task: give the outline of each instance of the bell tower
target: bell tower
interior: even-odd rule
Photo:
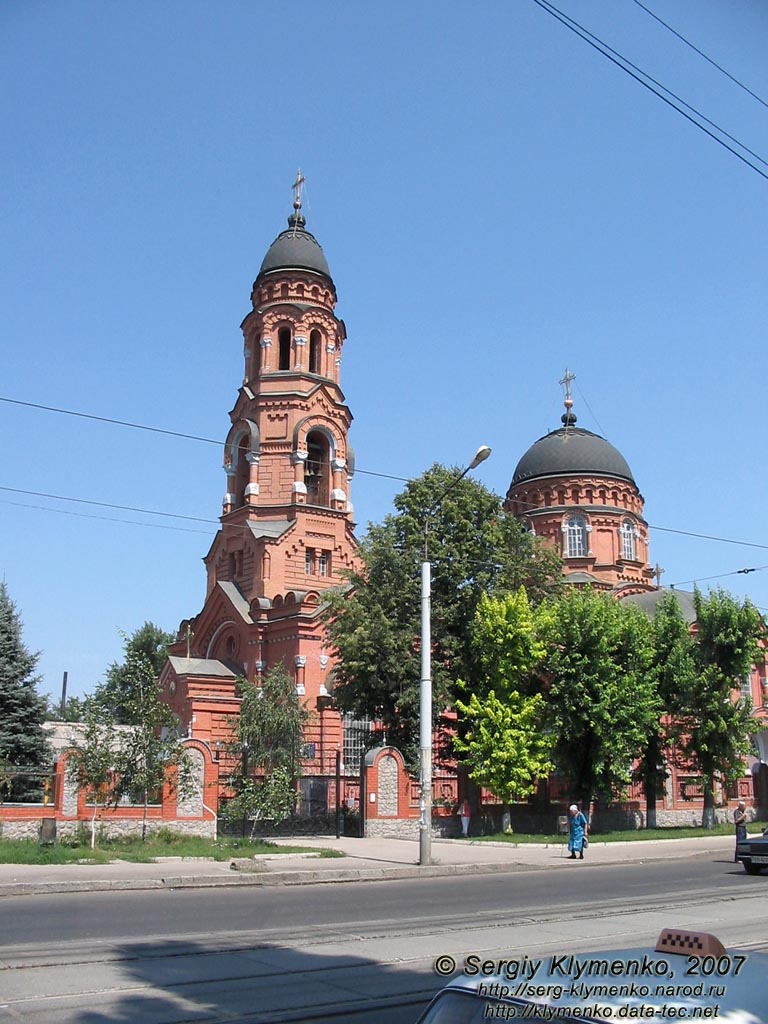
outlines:
[[[323,250],[306,228],[301,209],[302,175],[294,183],[295,198],[287,229],[280,234],[266,253],[251,293],[252,308],[241,325],[244,339],[244,376],[233,411],[224,454],[226,489],[223,501],[221,550],[207,559],[210,589],[220,578],[235,581],[248,600],[277,597],[288,587],[321,589],[341,582],[340,570],[348,568],[355,547],[349,489],[354,463],[347,436],[352,419],[340,387],[341,356],[346,335],[344,323],[335,316],[336,291]],[[276,536],[285,537],[288,545],[278,556]]]
[[[244,370],[231,418],[222,461],[226,480],[219,530],[205,559],[207,580],[205,604],[197,616],[183,623],[160,681],[186,732],[210,743],[225,742],[238,707],[235,680],[242,676],[258,687],[265,672],[280,663],[294,676],[297,694],[312,713],[307,747],[315,750],[316,770],[323,774],[341,741],[341,722],[328,694],[334,664],[325,652],[322,593],[345,582],[345,570],[353,566],[357,548],[349,490],[355,461],[347,439],[352,419],[340,385],[341,358],[347,331],[335,312],[337,292],[322,247],[308,230],[302,211],[303,176],[297,174],[292,212],[287,227],[268,248],[251,290],[251,308],[242,323]]]

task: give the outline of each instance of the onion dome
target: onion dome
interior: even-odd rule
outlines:
[[[566,371],[566,387],[565,412],[562,417],[563,426],[537,440],[520,459],[513,475],[511,487],[523,482],[550,477],[587,475],[614,478],[627,481],[636,486],[632,473],[625,459],[617,449],[601,436],[575,425],[577,419],[572,410],[573,402],[570,395],[570,381],[574,378]]]
[[[332,280],[326,258],[320,245],[312,234],[305,229],[305,219],[301,212],[301,202],[298,182],[304,179],[297,177],[297,194],[294,204],[294,212],[288,219],[288,228],[277,237],[268,250],[261,265],[258,276],[279,271],[294,270],[314,272]]]

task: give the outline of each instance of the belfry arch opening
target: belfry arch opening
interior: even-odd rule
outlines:
[[[307,437],[307,459],[305,465],[305,483],[307,490],[307,503],[327,506],[329,502],[330,486],[330,444],[327,437],[319,431],[311,431]]]
[[[319,330],[315,329],[310,332],[309,361],[309,372],[315,374],[321,374],[321,368],[322,336]]]
[[[279,358],[278,369],[281,371],[290,370],[291,340],[291,332],[290,328],[281,328],[278,333],[278,347],[279,351],[278,358]]]
[[[235,496],[235,505],[238,507],[245,504],[245,490],[249,482],[249,465],[247,460],[247,456],[249,449],[249,440],[246,434],[239,440],[236,451]]]

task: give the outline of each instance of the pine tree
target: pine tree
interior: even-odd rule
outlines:
[[[42,727],[45,716],[46,700],[37,693],[38,677],[33,674],[39,657],[39,653],[31,653],[22,642],[22,624],[14,604],[9,597],[5,580],[0,585],[0,762],[7,766],[39,767],[49,765],[50,753]]]

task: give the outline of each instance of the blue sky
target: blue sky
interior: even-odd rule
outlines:
[[[664,583],[681,583],[768,565],[763,462],[768,182],[575,36],[531,0],[490,3],[244,3],[7,0],[0,7],[2,397],[135,422],[223,441],[242,374],[241,322],[262,257],[288,216],[297,166],[307,175],[304,213],[328,258],[348,332],[342,371],[358,465],[352,496],[361,533],[388,512],[399,484],[367,473],[417,476],[434,462],[463,466],[482,443],[494,449],[477,476],[502,494],[528,445],[560,422],[564,368],[574,369],[578,423],[605,436],[624,454],[646,499],[652,558],[665,568]],[[90,691],[121,652],[120,634],[151,620],[170,630],[201,608],[205,591],[203,558],[213,538],[225,484],[221,446],[86,421],[0,401],[0,569],[22,616],[27,646],[41,650],[42,691],[58,694],[65,669],[71,695]],[[768,160],[768,108],[716,70],[630,0],[561,0],[557,6]],[[768,6],[751,0],[648,0],[646,5],[765,100],[768,96]],[[714,580],[768,608],[768,569]],[[210,521],[173,520],[41,497],[23,491],[164,511]],[[661,527],[764,545],[762,549],[665,533]]]

